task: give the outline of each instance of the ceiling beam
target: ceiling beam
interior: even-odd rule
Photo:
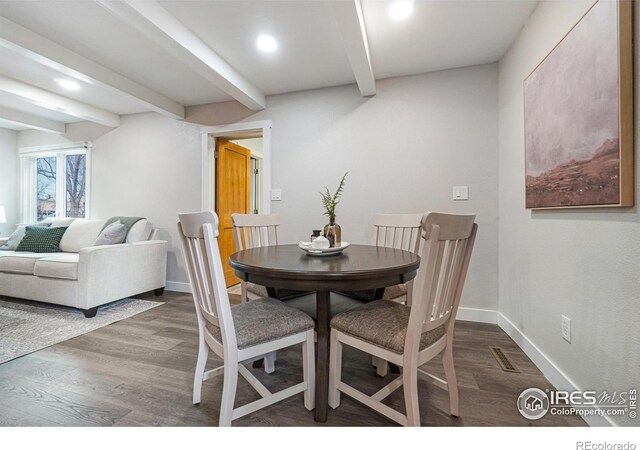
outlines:
[[[375,79],[371,62],[367,36],[362,11],[360,0],[352,0],[350,1],[332,1],[331,4],[335,18],[337,22],[348,57],[360,91],[362,96],[372,96],[376,94]]]
[[[64,123],[36,116],[22,112],[0,106],[0,119],[22,127],[59,134],[64,134],[66,131],[66,126]]]
[[[0,46],[7,48],[30,60],[53,69],[69,77],[98,86],[110,92],[126,98],[150,110],[175,119],[184,119],[184,106],[109,69],[96,63],[5,18],[0,16]]]
[[[77,101],[25,83],[11,78],[0,75],[0,90],[16,96],[29,103],[43,108],[62,113],[78,118],[110,127],[116,127],[120,125],[120,116],[111,112]]]
[[[266,105],[265,95],[241,74],[217,54],[188,28],[155,1],[144,1],[126,0],[122,1],[94,0],[99,4],[121,19],[128,23],[155,42],[161,45],[174,56],[217,87],[247,107],[255,111],[264,109]]]

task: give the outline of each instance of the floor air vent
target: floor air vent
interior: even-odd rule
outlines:
[[[511,359],[504,351],[501,347],[489,346],[490,350],[496,359],[503,371],[517,373],[521,372],[515,364]]]

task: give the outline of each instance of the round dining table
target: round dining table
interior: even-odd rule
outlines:
[[[229,262],[237,277],[244,281],[265,286],[272,297],[275,288],[303,291],[314,291],[316,295],[317,331],[315,416],[316,422],[326,422],[328,406],[329,354],[329,322],[331,317],[329,297],[332,291],[347,291],[376,290],[375,298],[382,298],[385,287],[407,282],[415,277],[421,260],[418,255],[404,250],[366,245],[350,245],[341,254],[330,256],[309,255],[297,246],[293,244],[250,248],[231,255]]]

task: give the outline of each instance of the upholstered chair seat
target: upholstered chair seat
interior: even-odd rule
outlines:
[[[248,282],[246,284],[246,291],[256,295],[262,298],[270,296],[268,295],[266,287],[264,286]]]
[[[301,311],[284,305],[281,301],[270,298],[260,298],[253,301],[232,306],[231,311],[235,328],[238,349],[242,349],[299,333],[314,328],[314,322],[308,315]],[[216,340],[221,341],[221,335],[220,328],[207,321],[206,326]]]
[[[331,322],[331,328],[399,354],[403,354],[411,308],[402,304],[387,300],[378,300],[361,306],[352,310],[336,315]],[[420,350],[427,348],[446,334],[445,326],[443,325],[432,330],[422,333],[420,341]]]
[[[396,285],[390,286],[385,289],[383,297],[384,300],[395,300],[407,295],[408,289],[407,283],[403,283]]]

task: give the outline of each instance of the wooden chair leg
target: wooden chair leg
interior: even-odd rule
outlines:
[[[246,282],[242,281],[241,282],[241,303],[243,303],[247,302],[247,295]]]
[[[377,370],[376,369],[377,374],[381,377],[385,377],[387,375],[388,371],[388,365],[387,361],[381,358],[374,356],[372,356],[372,364]]]
[[[201,338],[200,338],[198,355],[194,378],[193,395],[193,404],[200,404],[201,400],[201,392],[206,364],[209,350],[201,334],[200,333]]]
[[[315,362],[314,339],[314,333],[312,329],[307,332],[307,339],[302,345],[303,367],[303,379],[307,384],[307,388],[304,392],[304,407],[310,411],[315,408]]]
[[[447,382],[450,402],[450,414],[455,417],[459,417],[459,399],[457,381],[455,373],[453,358],[452,346],[448,344],[443,353],[443,364],[445,373],[445,377]]]
[[[328,403],[331,408],[336,409],[340,404],[340,391],[336,388],[341,378],[342,354],[342,343],[337,340],[337,331],[332,331],[330,337],[331,342],[330,349],[330,366],[329,375],[328,398]]]
[[[232,358],[225,358],[224,365],[224,377],[219,422],[219,426],[231,426],[236,390],[237,389],[238,373],[237,361]]]
[[[411,307],[412,303],[413,282],[415,280],[410,280],[407,284],[407,291],[405,305]]]
[[[267,354],[266,354],[264,358],[264,371],[269,374],[273,373],[275,370],[275,368],[276,352],[271,352]]]
[[[420,426],[420,416],[419,409],[418,388],[417,361],[413,364],[404,366],[402,375],[403,379],[404,396],[407,415],[407,426]]]

